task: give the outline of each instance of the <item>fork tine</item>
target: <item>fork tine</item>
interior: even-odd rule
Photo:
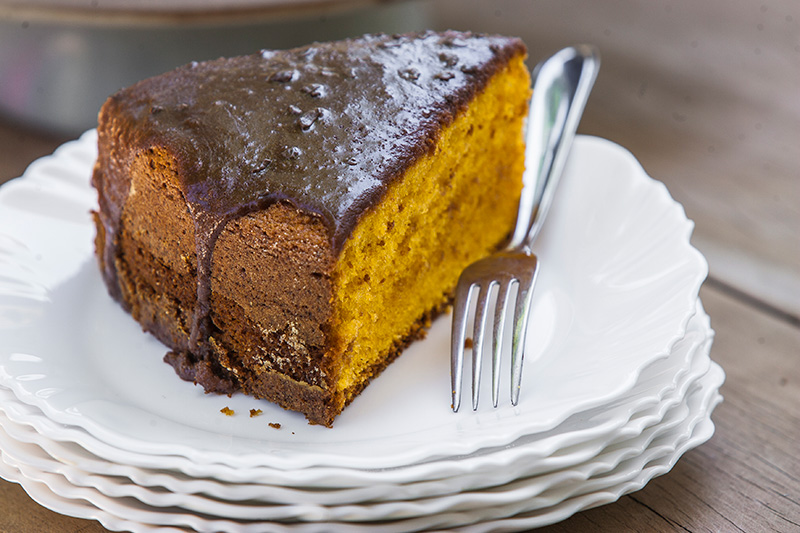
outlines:
[[[472,352],[472,404],[473,410],[477,410],[478,406],[482,362],[483,342],[486,322],[486,318],[489,305],[489,296],[492,288],[496,283],[492,282],[485,285],[481,285],[475,312]]]
[[[501,352],[503,335],[505,327],[505,319],[508,303],[508,298],[512,285],[510,281],[506,281],[499,286],[494,318],[493,333],[492,360],[492,399],[494,408],[498,406],[499,392]]]
[[[533,271],[524,276],[518,277],[519,285],[515,306],[512,343],[511,398],[512,405],[517,405],[519,399],[524,352],[525,340],[530,312],[530,305],[532,297],[533,288],[538,272],[539,263],[537,261]]]
[[[455,304],[453,310],[453,321],[451,341],[451,405],[454,412],[458,411],[460,404],[462,385],[463,364],[465,337],[467,318],[467,314],[474,284],[468,285],[459,281],[456,291],[455,300]]]

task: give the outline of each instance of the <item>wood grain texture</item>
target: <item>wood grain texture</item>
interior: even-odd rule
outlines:
[[[0,532],[5,533],[97,533],[109,531],[95,521],[72,518],[56,513],[38,505],[29,497],[19,485],[0,480]]]
[[[581,513],[562,523],[542,529],[543,532],[580,531],[587,527],[609,531],[783,531],[787,532],[800,530],[800,383],[800,330],[753,308],[716,289],[704,288],[701,295],[717,334],[710,356],[726,370],[726,381],[721,390],[725,400],[712,414],[717,430],[710,441],[685,455],[671,472],[650,482],[643,490],[624,497],[618,502]]]
[[[0,120],[0,184],[22,175],[27,166],[36,159],[50,154],[59,146],[64,143],[67,139],[24,128],[20,126],[5,123]]]
[[[710,261],[711,278],[700,293],[717,334],[711,355],[727,372],[723,402],[714,413],[716,432],[710,441],[685,455],[670,472],[615,503],[583,512],[541,531],[693,531],[800,531],[800,190],[800,3],[793,0],[677,1],[503,0],[485,3],[476,0],[436,0],[429,3],[438,26],[521,35],[536,59],[574,42],[593,42],[602,49],[604,64],[580,131],[612,139],[631,150],[651,175],[664,182],[697,225],[693,240]],[[63,517],[36,504],[16,485],[0,481],[0,533],[27,531],[69,533],[106,531],[97,522]],[[32,159],[49,152],[61,142],[0,123],[0,183],[19,174]]]

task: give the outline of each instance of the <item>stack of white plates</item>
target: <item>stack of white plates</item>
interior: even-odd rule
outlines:
[[[669,471],[683,453],[709,439],[714,430],[710,418],[725,374],[708,358],[713,332],[697,296],[707,271],[705,260],[689,243],[692,224],[660,183],[649,178],[630,154],[606,140],[578,137],[554,206],[536,250],[542,262],[529,335],[520,405],[449,410],[449,316],[437,320],[425,340],[415,343],[349,406],[331,429],[307,425],[303,417],[249,397],[205,395],[201,389],[179,379],[161,359],[166,349],[146,334],[107,296],[93,257],[93,228],[89,213],[97,200],[88,182],[95,155],[93,131],[32,165],[23,177],[0,188],[0,477],[20,483],[35,501],[64,514],[96,519],[112,530],[149,531],[400,531],[460,528],[465,531],[520,530],[556,522],[580,510],[611,502]]]

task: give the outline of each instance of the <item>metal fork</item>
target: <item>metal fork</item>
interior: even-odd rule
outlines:
[[[515,230],[509,243],[503,250],[469,265],[460,276],[455,293],[451,353],[452,409],[458,411],[460,403],[468,311],[475,290],[479,291],[475,311],[472,344],[472,410],[478,407],[481,362],[491,294],[494,286],[498,287],[494,314],[492,352],[492,396],[494,408],[498,406],[501,343],[509,298],[514,284],[518,285],[514,310],[511,356],[511,403],[516,406],[519,398],[526,331],[528,325],[533,290],[540,262],[530,250],[551,203],[581,116],[599,69],[600,59],[596,48],[588,44],[563,49],[537,66],[526,131],[526,169],[523,175],[523,189]]]

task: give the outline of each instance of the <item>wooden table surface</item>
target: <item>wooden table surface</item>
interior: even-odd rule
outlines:
[[[700,294],[717,334],[711,354],[728,376],[722,390],[725,400],[712,415],[717,431],[710,441],[685,455],[670,472],[650,482],[645,488],[614,503],[576,515],[542,531],[800,531],[800,28],[800,5],[793,0],[747,1],[592,2],[588,0],[475,2],[440,0],[424,7],[429,10],[433,26],[463,28],[520,35],[526,40],[534,59],[573,42],[593,42],[600,47],[605,61],[580,131],[612,139],[631,150],[651,175],[664,182],[696,224],[693,242],[709,259],[710,275]],[[96,522],[65,517],[37,505],[15,484],[0,481],[0,532],[88,533],[106,531]],[[65,139],[0,123],[0,182],[18,176],[33,159],[49,153]]]

